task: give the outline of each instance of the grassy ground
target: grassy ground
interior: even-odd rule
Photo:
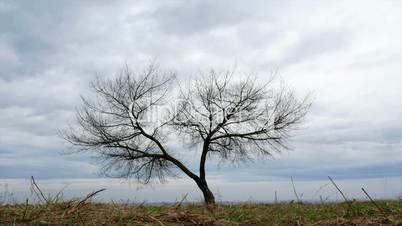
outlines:
[[[158,207],[154,206],[114,204],[107,204],[85,203],[76,201],[52,203],[41,205],[33,205],[25,204],[0,206],[0,225],[161,225],[286,225],[402,225],[402,201],[377,202],[377,206],[369,202],[356,202],[349,204],[345,203],[318,205],[320,204],[247,204],[204,206],[200,205],[166,206]]]

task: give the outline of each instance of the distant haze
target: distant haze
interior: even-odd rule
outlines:
[[[202,202],[203,198],[196,185],[190,180],[180,180],[170,183],[144,187],[139,186],[134,182],[122,180],[104,179],[53,179],[49,180],[40,180],[36,181],[46,195],[49,194],[53,196],[63,189],[63,199],[82,197],[89,193],[102,188],[106,188],[106,190],[98,194],[95,200],[105,202],[142,203],[151,204],[174,203],[182,200],[190,202]],[[274,180],[253,182],[249,181],[237,182],[239,181],[228,181],[219,177],[212,177],[210,182],[218,202],[258,202],[275,203],[275,192],[277,202],[288,202],[296,199],[290,180]],[[399,199],[402,195],[402,177],[395,178],[381,178],[350,180],[336,180],[337,185],[343,190],[348,199],[368,200],[367,196],[361,190],[362,186],[367,191],[372,198],[379,199]],[[304,202],[326,203],[331,202],[340,202],[344,201],[341,195],[331,183],[329,180],[316,180],[312,181],[294,181],[295,187],[300,200]],[[0,187],[4,191],[0,196],[0,201],[6,203],[23,202],[28,198],[31,203],[38,201],[37,197],[30,191],[30,184],[28,180],[16,179],[5,179]]]

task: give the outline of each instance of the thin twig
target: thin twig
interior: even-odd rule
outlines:
[[[291,181],[294,193],[296,197],[298,203],[300,203],[299,197],[296,190],[293,179],[292,175],[291,177]]]
[[[93,197],[97,194],[101,192],[106,190],[107,189],[103,188],[102,189],[89,193],[86,197],[73,206],[71,210],[67,212],[70,213],[71,213],[78,209],[78,208],[84,204],[85,204],[86,201]]]
[[[187,198],[188,194],[187,192],[182,198],[181,201],[176,204],[175,208],[176,208],[180,207],[186,198]]]
[[[361,189],[369,199],[371,202],[372,203],[377,207],[377,209],[384,213],[386,211],[375,202],[364,188],[361,188]]]
[[[69,185],[70,184],[66,184],[54,197],[54,202],[58,202],[63,194],[63,192]]]
[[[99,193],[106,190],[107,189],[103,188],[102,189],[95,191],[87,195],[84,199],[79,202],[77,206],[85,203],[86,201],[94,196]]]
[[[31,184],[33,185],[32,188],[32,189],[39,199],[41,201],[45,204],[49,203],[49,202],[46,198],[41,190],[35,181],[34,177],[32,175],[31,178]]]
[[[22,221],[26,220],[25,219],[25,218],[27,211],[29,203],[29,201],[27,197],[25,204],[24,213],[23,211]]]
[[[332,183],[342,196],[344,198],[345,202],[350,203],[350,202],[342,191],[333,180],[329,175],[328,177],[329,179]]]
[[[323,195],[318,196],[320,197],[321,204],[325,205],[323,204],[325,204],[323,199],[322,196]]]
[[[165,224],[161,223],[163,222],[154,217],[150,215],[149,216],[150,218],[158,222],[161,226],[165,226]]]
[[[145,205],[146,201],[145,199],[144,201],[140,203],[137,207],[137,208],[142,207]]]

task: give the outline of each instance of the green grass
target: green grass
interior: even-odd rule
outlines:
[[[180,206],[165,206],[161,207],[138,205],[87,203],[77,205],[78,202],[71,202],[52,203],[41,205],[29,205],[24,204],[0,206],[0,225],[402,225],[402,201],[378,201],[379,208],[372,203],[368,202],[339,203],[335,204],[299,204],[295,203],[281,204],[254,204],[250,203],[244,204],[206,206],[193,204]]]

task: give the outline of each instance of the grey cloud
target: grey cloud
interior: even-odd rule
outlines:
[[[1,170],[0,179],[14,178],[29,179],[31,175],[37,178],[45,179],[76,178],[93,178],[97,177],[96,171],[94,171],[95,167],[88,164],[84,162],[80,163],[76,161],[62,161],[59,157],[54,159],[47,159],[40,165],[19,164],[17,163],[11,166],[7,165],[0,165],[0,172]]]
[[[279,66],[280,72],[294,67],[295,75],[309,81],[314,89],[329,77],[327,71],[336,71],[338,80],[343,82],[340,90],[329,87],[334,93],[318,90],[316,103],[306,124],[307,129],[297,132],[293,143],[294,151],[285,154],[274,161],[269,161],[254,172],[252,168],[241,168],[232,172],[244,171],[246,175],[260,179],[265,176],[288,177],[291,172],[298,172],[298,178],[317,178],[327,173],[345,175],[345,167],[360,177],[376,176],[375,170],[384,168],[384,175],[400,175],[400,169],[396,166],[402,159],[400,141],[402,112],[396,96],[400,94],[396,85],[384,83],[384,92],[370,94],[372,82],[357,76],[359,87],[347,87],[358,72],[371,74],[366,65],[379,68],[375,73],[389,73],[393,75],[385,78],[396,84],[401,69],[398,65],[398,56],[388,49],[382,49],[381,59],[368,54],[351,40],[366,39],[364,31],[359,25],[332,24],[327,26],[323,22],[349,18],[351,12],[347,8],[333,20],[333,14],[326,14],[326,4],[300,4],[292,5],[275,1],[259,1],[253,4],[242,1],[192,1],[185,5],[180,2],[142,2],[122,1],[117,3],[106,1],[37,1],[33,2],[5,1],[10,7],[0,7],[0,140],[1,144],[0,161],[24,159],[25,163],[14,166],[1,166],[2,177],[25,177],[29,168],[46,177],[87,177],[86,168],[74,171],[74,163],[83,164],[89,159],[80,155],[68,157],[58,154],[68,147],[56,135],[57,129],[62,128],[73,120],[74,107],[79,105],[79,95],[86,92],[87,83],[97,71],[106,76],[112,76],[126,62],[137,71],[155,56],[163,68],[177,69],[181,78],[186,79],[202,70],[212,67],[231,68],[236,62],[241,70],[256,72],[264,76],[267,68]],[[278,59],[268,58],[265,54],[282,43],[285,35],[294,31],[299,39],[282,50],[278,50]],[[230,177],[233,167],[220,171],[213,167],[215,161],[210,166],[214,174]],[[335,53],[349,57],[346,64],[338,70],[340,60],[330,55]],[[51,161],[49,166],[33,166],[27,163],[34,160],[45,165]],[[197,171],[197,161],[191,158],[187,163]],[[371,103],[364,96],[353,93],[355,89],[367,93]],[[388,38],[400,39],[401,34],[395,31]],[[304,26],[299,23],[308,17],[309,24]],[[321,173],[315,171],[324,166],[329,166]],[[379,18],[368,17],[367,24]],[[375,53],[378,49],[374,44],[370,51]],[[348,91],[347,99],[338,99]],[[391,72],[388,66],[390,62],[395,66]],[[329,58],[321,65],[322,56]],[[363,61],[354,57],[365,56]],[[313,66],[308,64],[314,61],[319,62]],[[302,86],[306,83],[296,83],[295,86]],[[380,106],[387,101],[389,106]],[[312,73],[322,73],[315,77]]]
[[[3,39],[11,46],[19,60],[18,64],[14,65],[7,64],[2,66],[10,69],[0,73],[0,78],[10,78],[10,76],[28,75],[32,75],[39,71],[43,66],[49,63],[48,61],[51,56],[58,47],[58,33],[60,35],[62,11],[61,7],[52,7],[52,4],[40,4],[39,0],[37,4],[25,2],[13,1],[12,3],[14,7],[10,10],[0,14],[1,27],[0,30]],[[55,11],[57,8],[59,12]]]
[[[192,1],[184,4],[181,2],[169,2],[172,3],[159,8],[153,13],[158,22],[161,29],[169,33],[180,35],[189,35],[203,32],[218,28],[227,25],[238,24],[248,16],[248,12],[244,12],[244,8],[236,8],[231,5],[229,6],[226,2],[220,1]]]
[[[260,181],[283,180],[289,180],[292,175],[297,180],[326,180],[328,176],[331,176],[338,179],[380,178],[385,177],[398,177],[402,168],[402,160],[391,163],[376,163],[365,165],[356,165],[345,163],[341,164],[336,159],[328,157],[329,158],[311,159],[308,160],[304,159],[283,159],[277,160],[273,159],[269,160],[257,160],[248,164],[236,167],[232,167],[228,165],[221,166],[220,168],[210,164],[208,167],[211,176],[223,175],[226,180],[235,182],[248,181]]]
[[[16,1],[6,1],[10,6],[0,14],[0,36],[11,48],[19,61],[13,64],[5,62],[0,64],[3,69],[0,73],[0,78],[9,80],[13,77],[20,76],[34,76],[41,73],[45,69],[54,67],[63,50],[73,42],[72,38],[76,28],[80,23],[78,16],[86,10],[96,7],[99,1],[81,1],[77,2],[65,1],[45,1],[41,0],[36,2]]]
[[[334,51],[339,51],[343,48],[347,47],[350,34],[347,29],[336,28],[337,29],[325,31],[319,31],[321,32],[306,35],[301,32],[301,41],[294,46],[290,48],[285,57],[279,61],[279,66],[284,66],[287,64],[292,64],[307,60],[313,56],[329,54]]]

